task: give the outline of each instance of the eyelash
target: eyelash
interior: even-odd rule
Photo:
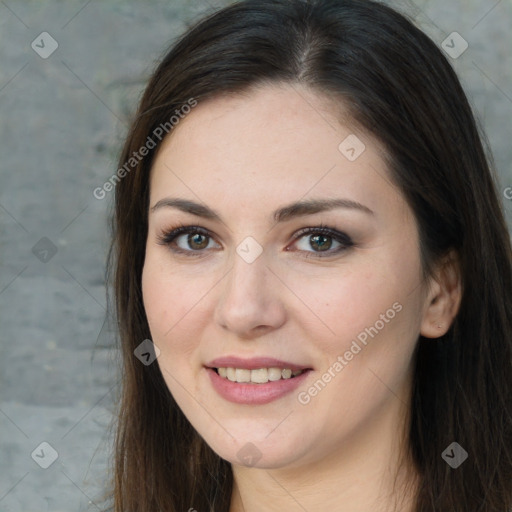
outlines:
[[[307,251],[299,251],[305,253],[304,258],[322,258],[332,256],[343,252],[355,245],[347,234],[343,233],[323,224],[316,227],[310,227],[299,230],[295,235],[294,242],[308,235],[320,234],[329,237],[342,244],[339,248],[323,252]],[[212,239],[213,238],[209,231],[199,226],[190,225],[186,226],[182,225],[170,228],[157,237],[157,243],[160,245],[168,246],[173,253],[184,254],[191,257],[203,257],[206,250],[195,251],[193,250],[183,250],[172,245],[176,238],[184,234],[199,234]]]

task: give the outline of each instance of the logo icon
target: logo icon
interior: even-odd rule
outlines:
[[[134,355],[146,366],[148,366],[152,364],[160,354],[160,350],[151,340],[147,339],[140,343],[134,351]]]
[[[32,41],[31,46],[34,51],[43,59],[49,58],[57,49],[59,45],[57,41],[47,32],[42,32]]]
[[[244,239],[237,247],[236,251],[247,263],[251,263],[255,261],[259,257],[263,251],[262,247],[254,238],[249,236]]]
[[[468,457],[468,453],[463,449],[461,445],[456,442],[453,442],[443,451],[442,456],[446,463],[454,469],[457,469]]]
[[[261,459],[262,455],[261,451],[252,443],[248,441],[237,453],[237,457],[244,466],[252,467]]]
[[[365,151],[366,147],[364,143],[354,134],[351,134],[341,142],[338,147],[339,151],[350,161],[353,162]]]
[[[31,454],[32,459],[43,469],[47,469],[49,467],[57,460],[58,456],[58,452],[47,442],[43,442],[37,446]]]
[[[50,239],[46,237],[42,237],[32,248],[32,252],[41,262],[46,263],[57,253],[57,248]]]
[[[467,49],[469,45],[465,39],[457,32],[452,32],[442,43],[441,45],[443,49],[451,58],[456,59],[462,55]]]

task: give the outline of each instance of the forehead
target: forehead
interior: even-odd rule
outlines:
[[[200,103],[178,124],[164,141],[155,159],[151,175],[151,202],[153,204],[170,192],[200,201],[231,204],[257,209],[273,208],[278,200],[280,204],[308,197],[331,198],[345,196],[355,201],[369,200],[377,203],[391,199],[386,194],[399,194],[391,184],[379,144],[344,116],[344,123],[340,122],[342,106],[309,90],[293,86],[266,86],[242,95],[222,96]]]
[[[255,169],[259,163],[288,161],[296,163],[301,157],[314,155],[320,145],[331,158],[338,156],[338,149],[341,126],[333,111],[334,102],[297,86],[270,86],[266,85],[240,94],[223,95],[200,103],[185,117],[164,142],[162,150],[171,149],[176,155],[185,144],[187,150],[196,149],[201,151],[187,156],[196,158],[216,156],[216,160],[224,158],[237,159],[253,159]],[[347,134],[354,132],[354,128],[346,127]]]

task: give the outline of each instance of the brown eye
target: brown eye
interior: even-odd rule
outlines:
[[[300,252],[304,253],[304,257],[325,257],[335,255],[347,250],[355,245],[349,236],[332,228],[324,226],[314,228],[306,228],[297,233],[295,245]]]
[[[208,236],[202,234],[196,233],[194,234],[189,234],[187,238],[187,243],[189,247],[194,250],[203,249],[208,246],[209,238]]]
[[[173,252],[177,253],[186,254],[192,256],[200,256],[207,252],[205,249],[208,249],[213,239],[209,232],[203,228],[196,226],[181,226],[167,231],[158,237],[158,243],[169,247]],[[219,248],[218,243],[215,248]]]

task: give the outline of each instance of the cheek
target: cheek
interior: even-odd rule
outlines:
[[[390,258],[385,258],[371,265],[367,264],[358,268],[353,266],[350,272],[340,272],[338,278],[315,282],[303,281],[304,287],[302,291],[325,328],[326,336],[310,337],[320,353],[324,354],[325,369],[332,368],[340,355],[344,359],[342,371],[335,373],[344,377],[337,381],[346,384],[364,383],[363,389],[375,390],[379,385],[374,376],[368,369],[373,369],[386,380],[398,382],[409,367],[412,354],[418,337],[421,320],[421,301],[419,283],[419,262],[412,258],[406,259],[390,254]]]
[[[142,290],[144,307],[153,336],[163,342],[167,339],[172,339],[173,333],[187,325],[187,320],[190,314],[194,314],[194,305],[198,304],[199,300],[204,293],[204,282],[200,279],[196,279],[186,276],[184,272],[178,272],[169,266],[162,256],[149,249],[147,253],[142,275]]]
[[[176,304],[173,303],[173,296],[169,293],[162,271],[157,264],[152,261],[152,258],[147,256],[143,270],[142,277],[142,286],[143,304],[150,328],[154,340],[162,338],[162,334],[172,326],[171,319],[169,317],[169,311],[175,311]]]
[[[192,371],[193,354],[197,347],[197,337],[192,330],[197,328],[196,323],[190,321],[195,310],[193,306],[197,301],[197,295],[193,288],[193,280],[181,278],[178,273],[174,275],[151,254],[147,255],[142,277],[142,285],[143,303],[151,334],[151,339],[159,349],[160,353],[156,361],[169,390],[182,409],[187,402],[187,394],[184,389],[195,393],[194,383],[191,379]],[[180,289],[180,293],[175,292]]]
[[[153,342],[157,345],[161,352],[159,362],[168,359],[167,355],[170,350],[179,352],[188,351],[186,347],[171,341],[187,339],[176,335],[186,324],[188,305],[189,300],[187,293],[190,289],[180,282],[178,276],[170,277],[156,259],[151,254],[147,256],[142,275],[142,285],[143,303]],[[176,289],[182,290],[178,295]],[[168,361],[172,363],[173,359],[171,357]]]
[[[377,271],[365,269],[360,269],[347,272],[340,270],[338,277],[332,274],[324,279],[302,279],[301,286],[301,294],[305,299],[305,305],[315,313],[320,325],[325,329],[325,340],[333,339],[329,344],[334,349],[342,349],[344,344],[348,343],[367,328],[380,321],[381,315],[390,310],[386,318],[394,318],[396,312],[393,308],[393,304],[403,296],[399,284],[390,282],[390,277]]]

